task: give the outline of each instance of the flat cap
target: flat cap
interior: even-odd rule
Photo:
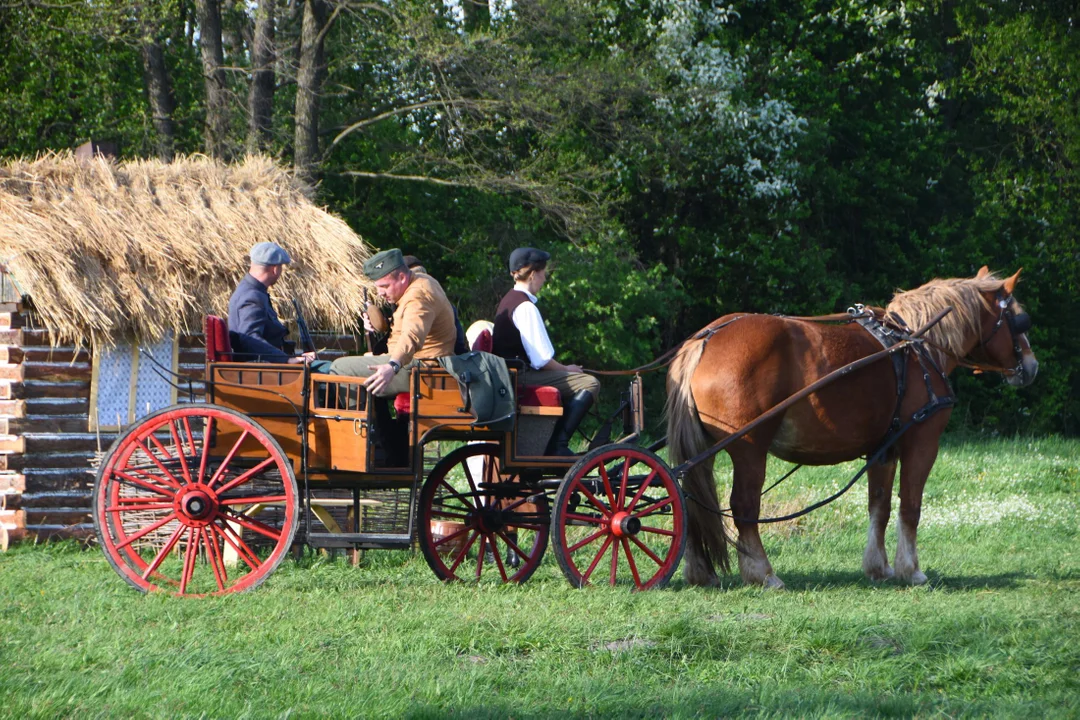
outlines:
[[[374,255],[364,262],[363,269],[366,276],[373,281],[380,279],[395,270],[406,268],[403,256],[400,250],[396,248],[385,250]]]
[[[250,259],[252,264],[269,265],[279,265],[291,263],[291,258],[285,250],[275,243],[267,241],[263,241],[253,246],[250,252]]]
[[[551,257],[549,253],[534,248],[526,247],[516,249],[512,252],[509,258],[509,268],[511,272],[515,272],[525,267],[541,262],[547,262]]]

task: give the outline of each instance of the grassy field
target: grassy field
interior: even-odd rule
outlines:
[[[587,717],[846,716],[1080,717],[1080,572],[1080,441],[1049,439],[947,444],[928,484],[920,533],[920,559],[931,583],[920,588],[864,580],[860,567],[866,532],[864,483],[836,503],[796,522],[766,530],[766,547],[787,591],[767,592],[729,578],[721,589],[687,588],[679,577],[665,590],[636,594],[601,587],[571,590],[549,553],[537,575],[524,586],[443,585],[435,581],[419,553],[369,552],[360,568],[323,555],[285,562],[263,586],[249,593],[201,600],[139,595],[115,575],[99,551],[70,544],[19,547],[0,557],[0,715],[7,717]],[[771,494],[769,510],[792,509],[843,484],[855,465],[802,471]],[[769,472],[777,477],[786,469],[779,462]]]

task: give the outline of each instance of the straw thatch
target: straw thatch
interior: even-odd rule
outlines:
[[[80,162],[70,153],[44,155],[33,161],[13,161],[0,167],[0,259],[23,292],[31,297],[36,313],[57,342],[112,344],[123,335],[152,341],[168,330],[178,333],[201,332],[202,317],[208,313],[226,315],[228,298],[248,266],[248,250],[258,241],[271,240],[287,248],[294,261],[272,292],[283,317],[291,312],[283,298],[298,296],[313,328],[351,332],[363,304],[362,262],[371,254],[361,239],[341,220],[316,206],[308,198],[309,189],[265,157],[250,157],[238,165],[226,165],[201,156],[179,158],[168,164],[152,160],[115,163],[102,158]]]

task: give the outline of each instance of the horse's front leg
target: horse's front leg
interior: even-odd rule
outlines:
[[[871,466],[867,471],[868,481],[868,506],[869,522],[868,539],[863,560],[863,572],[871,579],[877,581],[889,579],[894,576],[894,569],[889,566],[887,553],[884,542],[885,532],[891,515],[891,499],[896,467],[895,459],[884,464]]]
[[[920,518],[923,493],[926,481],[938,453],[938,437],[927,438],[928,433],[923,433],[921,438],[914,437],[908,438],[901,452],[900,489],[900,503],[897,548],[894,565],[896,577],[917,586],[927,582],[927,576],[920,570],[916,542],[917,530]]]
[[[737,546],[740,575],[745,583],[761,585],[771,589],[784,589],[784,583],[775,574],[766,554],[760,537],[758,520],[760,516],[761,492],[765,479],[767,455],[756,447],[746,444],[729,450],[734,469],[731,499],[731,508],[738,534]]]

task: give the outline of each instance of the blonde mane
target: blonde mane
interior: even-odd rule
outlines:
[[[980,316],[983,309],[989,309],[990,305],[983,294],[997,292],[1003,285],[1004,281],[992,272],[979,277],[969,278],[934,279],[915,289],[908,291],[897,291],[887,308],[887,313],[897,313],[913,330],[921,327],[947,306],[953,306],[953,311],[926,333],[927,340],[957,357],[965,355],[971,337],[979,337],[981,330]]]

